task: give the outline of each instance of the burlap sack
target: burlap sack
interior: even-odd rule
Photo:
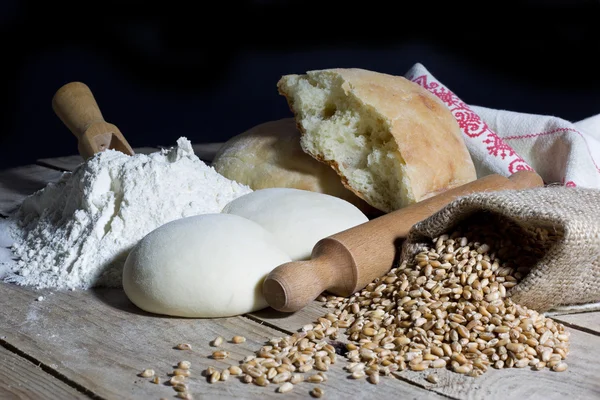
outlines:
[[[557,186],[522,190],[512,190],[474,194],[459,198],[429,218],[420,222],[413,227],[403,245],[400,260],[409,260],[426,244],[431,244],[431,239],[452,231],[468,221],[476,221],[489,215],[494,215],[498,218],[507,218],[518,226],[527,229],[539,227],[553,230],[558,233],[557,238],[534,263],[531,270],[520,283],[507,292],[515,302],[541,312],[582,308],[589,310],[600,309],[600,190]]]

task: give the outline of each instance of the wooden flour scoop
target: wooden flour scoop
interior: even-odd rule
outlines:
[[[133,155],[134,151],[116,126],[105,121],[93,95],[88,86],[80,82],[71,82],[63,86],[57,91],[52,100],[52,108],[61,120],[78,139],[78,149],[81,156],[87,160],[95,154],[108,149],[118,150],[128,155]]]
[[[398,250],[398,241],[404,239],[412,226],[416,223],[427,218],[460,196],[478,192],[530,188],[544,186],[541,177],[532,171],[520,171],[507,178],[497,174],[489,175],[438,195],[376,218],[362,224],[320,240],[313,249],[311,260],[286,263],[275,268],[266,278],[263,285],[263,292],[269,305],[278,311],[293,312],[303,308],[324,291],[340,296],[346,297],[363,288],[373,280],[384,275],[392,268]]]

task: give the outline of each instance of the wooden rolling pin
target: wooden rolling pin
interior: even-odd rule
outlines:
[[[81,156],[86,160],[96,153],[109,149],[117,150],[129,155],[133,155],[134,151],[128,143],[121,132],[116,126],[105,121],[94,97],[88,86],[80,82],[72,82],[64,85],[56,92],[52,100],[52,108],[61,120],[78,139],[78,149]]]
[[[284,312],[294,312],[304,307],[325,291],[340,296],[346,297],[363,288],[373,280],[386,274],[392,267],[400,244],[414,224],[427,218],[458,197],[472,193],[510,189],[520,189],[544,186],[541,177],[533,171],[519,171],[508,178],[497,174],[487,176],[419,202],[376,218],[362,224],[320,240],[313,249],[311,260],[290,262],[276,267],[266,278],[263,285],[263,293],[269,305],[276,310]]]

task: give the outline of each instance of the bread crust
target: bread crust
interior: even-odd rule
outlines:
[[[300,117],[294,107],[293,94],[286,89],[286,81],[291,78],[318,76],[318,74],[332,74],[343,82],[342,87],[346,96],[351,96],[362,105],[367,107],[378,117],[386,121],[389,127],[389,132],[398,148],[397,152],[406,166],[405,175],[408,179],[415,201],[419,201],[477,179],[474,165],[457,122],[450,110],[440,99],[419,85],[401,76],[397,76],[355,68],[335,68],[331,69],[309,71],[304,75],[284,75],[277,84],[279,93],[285,97],[291,110],[294,114],[299,129],[302,135],[306,134]],[[325,159],[322,154],[311,154],[315,159],[328,164],[339,174],[344,185],[359,197],[370,203],[368,194],[354,189],[336,160]],[[381,210],[387,212],[392,210]]]
[[[216,171],[228,178],[247,185],[254,190],[275,187],[293,188],[328,194],[350,202],[370,217],[382,214],[362,199],[358,197],[342,183],[339,175],[326,165],[321,163],[303,151],[300,145],[300,133],[294,118],[284,118],[259,124],[242,133],[231,138],[219,149],[212,163]]]

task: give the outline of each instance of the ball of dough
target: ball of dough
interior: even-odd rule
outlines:
[[[262,294],[262,283],[267,274],[278,265],[291,261],[290,257],[280,248],[272,234],[253,221],[231,214],[205,214],[180,219],[164,224],[148,234],[131,251],[125,263],[123,274],[123,288],[129,299],[141,309],[153,313],[184,317],[227,317],[255,311],[269,306]]]
[[[315,244],[321,239],[368,221],[367,216],[354,205],[344,200],[326,194],[291,188],[269,188],[255,191],[237,198],[226,205],[221,212],[238,215],[254,221],[273,234],[281,248],[285,250],[294,261],[309,259]]]
[[[278,187],[283,188],[293,188],[328,194],[348,201],[355,205],[368,215],[381,214],[344,186],[338,174],[328,165],[317,160],[304,152],[300,145],[300,133],[293,118],[286,118],[260,124],[228,140],[219,150],[213,160],[212,165],[216,171],[228,178],[247,185],[255,190]]]

